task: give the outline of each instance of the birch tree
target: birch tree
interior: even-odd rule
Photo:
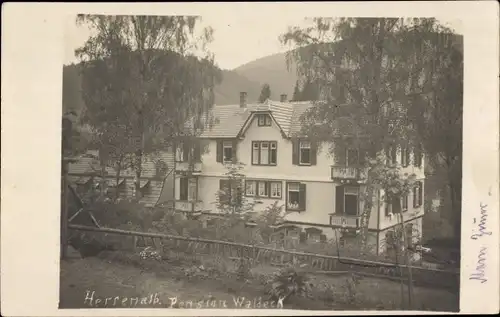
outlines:
[[[434,87],[436,73],[451,67],[444,62],[451,52],[450,44],[453,34],[432,18],[416,19],[390,18],[315,18],[309,27],[293,27],[281,37],[281,41],[293,47],[287,56],[287,62],[296,64],[300,76],[319,84],[320,101],[303,116],[303,131],[307,136],[331,143],[328,151],[338,158],[345,157],[346,148],[356,148],[360,150],[361,163],[368,169],[368,177],[376,166],[367,164],[383,152],[388,153],[392,149],[415,149],[416,156],[420,156],[421,149],[431,153],[428,143],[432,142],[433,137],[422,133],[431,122],[426,117],[428,101],[441,93]],[[361,216],[361,237],[364,245],[366,238],[367,224],[373,204],[373,198],[375,193],[377,180],[372,181],[368,179],[364,209]],[[446,145],[441,144],[434,147],[439,149]]]

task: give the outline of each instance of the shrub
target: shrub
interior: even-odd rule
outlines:
[[[297,271],[293,266],[288,266],[281,269],[276,272],[267,283],[269,288],[268,291],[270,298],[274,300],[281,300],[284,302],[292,296],[295,295],[304,296],[308,296],[311,292],[312,283],[310,282],[309,278],[306,273],[302,271]]]

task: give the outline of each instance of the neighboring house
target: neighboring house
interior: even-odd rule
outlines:
[[[286,102],[286,95],[282,95],[280,102],[269,100],[261,104],[246,104],[246,93],[241,93],[239,105],[215,106],[210,116],[215,118],[215,124],[198,136],[208,150],[192,149],[179,145],[176,150],[175,200],[177,210],[199,214],[216,214],[215,202],[217,191],[227,184],[224,175],[227,171],[225,164],[240,162],[245,164],[245,193],[248,199],[262,202],[255,206],[255,211],[260,211],[277,201],[287,210],[286,222],[282,224],[283,236],[303,240],[323,241],[328,238],[336,238],[335,232],[343,228],[359,228],[363,203],[360,198],[362,192],[364,175],[359,167],[362,159],[359,150],[346,148],[344,156],[335,158],[328,152],[329,144],[316,144],[300,136],[300,117],[307,109],[314,106],[311,102]],[[424,187],[423,156],[414,156],[411,150],[403,149],[403,151],[391,151],[392,160],[402,163],[404,172],[415,173],[419,181],[413,192],[400,203],[412,232],[421,232]],[[369,222],[369,240],[380,252],[385,251],[384,241],[390,238],[397,221],[391,204],[387,206],[376,198]]]
[[[138,201],[148,207],[153,207],[159,204],[173,200],[174,187],[174,158],[173,151],[165,151],[144,160],[142,166],[142,174],[140,179],[141,193],[142,198]],[[77,162],[69,164],[68,175],[71,185],[75,188],[77,192],[83,195],[93,189],[99,192],[101,183],[101,170],[98,159],[98,151],[89,151],[80,157]],[[135,174],[133,170],[129,168],[121,171],[119,180],[117,185],[116,174],[116,170],[110,167],[105,167],[106,194],[112,196],[118,189],[120,198],[125,199],[135,197],[135,188],[134,184]]]

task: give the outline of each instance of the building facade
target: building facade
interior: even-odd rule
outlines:
[[[262,104],[246,104],[246,95],[242,92],[239,105],[215,106],[211,114],[215,119],[215,124],[199,136],[200,143],[194,147],[181,144],[176,147],[175,205],[177,210],[197,214],[216,214],[216,194],[224,185],[227,178],[228,165],[239,163],[245,164],[241,174],[245,174],[244,189],[246,198],[257,203],[254,208],[254,212],[260,212],[276,202],[286,210],[286,222],[282,225],[285,236],[304,236],[308,239],[319,241],[338,237],[341,230],[348,228],[356,230],[361,226],[361,214],[363,210],[362,193],[365,189],[363,182],[364,177],[359,150],[346,148],[344,157],[334,157],[330,150],[330,144],[319,144],[300,137],[300,118],[307,109],[313,106],[311,102],[288,102],[284,94],[279,102],[269,100]],[[413,231],[412,235],[416,241],[422,225],[424,184],[423,157],[410,149],[399,149],[391,152],[391,159],[401,164],[403,172],[416,174],[418,181],[413,193],[394,206],[402,209],[408,229]],[[398,221],[392,204],[387,205],[380,199],[384,192],[378,191],[368,223],[369,233],[369,243],[373,245],[378,253],[387,250],[384,241],[391,238]]]

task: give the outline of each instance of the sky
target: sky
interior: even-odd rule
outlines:
[[[208,45],[208,49],[215,54],[215,61],[222,69],[233,69],[246,63],[265,56],[286,51],[287,47],[283,46],[278,39],[280,35],[286,32],[289,26],[306,26],[305,17],[295,14],[287,14],[277,19],[275,12],[264,12],[260,15],[240,13],[236,15],[233,10],[232,14],[207,15],[203,17],[198,30],[210,25],[214,31],[214,41]],[[74,50],[82,45],[90,35],[90,31],[84,27],[76,26],[74,18],[68,18],[66,25],[65,42],[65,64],[79,62],[74,55]],[[438,19],[442,22],[452,27],[459,33],[461,28],[459,21],[446,19]]]

